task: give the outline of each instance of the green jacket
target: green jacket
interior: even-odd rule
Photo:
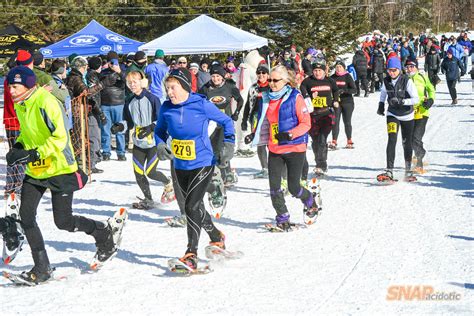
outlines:
[[[14,105],[20,124],[21,133],[17,139],[23,146],[26,150],[33,149],[37,149],[41,160],[28,164],[26,170],[26,174],[35,179],[45,179],[59,175],[72,173],[78,170],[78,168],[69,135],[66,126],[67,118],[63,107],[54,96],[45,89],[41,87],[37,87],[35,92],[27,99],[24,102]]]
[[[414,105],[414,116],[415,120],[417,119],[421,119],[424,117],[429,117],[429,109],[424,108],[422,105],[425,99],[430,99],[430,98],[434,100],[435,96],[435,89],[427,76],[416,72],[417,73],[410,77],[414,83],[417,89],[420,102]]]

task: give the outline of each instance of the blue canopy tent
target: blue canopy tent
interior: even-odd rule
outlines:
[[[46,47],[40,49],[45,58],[65,57],[74,53],[83,56],[106,54],[110,51],[114,51],[120,54],[124,54],[138,51],[138,47],[144,43],[136,41],[123,36],[109,30],[93,19],[90,23],[78,32],[58,42]]]

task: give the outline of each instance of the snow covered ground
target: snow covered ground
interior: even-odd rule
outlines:
[[[167,259],[182,256],[186,247],[186,229],[167,227],[163,219],[178,214],[176,202],[148,211],[130,209],[130,217],[124,233],[123,248],[114,260],[98,273],[91,273],[87,266],[95,251],[92,238],[84,234],[59,231],[53,224],[50,195],[46,194],[39,207],[38,219],[52,264],[57,268],[57,275],[64,275],[68,279],[32,288],[15,287],[0,279],[0,315],[65,314],[103,315],[114,314],[152,315],[211,314],[321,314],[326,315],[347,314],[366,315],[419,314],[456,314],[471,315],[474,311],[473,227],[472,204],[474,193],[474,127],[472,82],[466,75],[458,86],[459,104],[452,107],[445,82],[440,83],[425,137],[429,173],[420,177],[417,183],[400,182],[391,186],[379,186],[374,178],[385,166],[386,129],[385,118],[376,115],[378,93],[367,98],[357,98],[353,120],[355,149],[329,152],[329,177],[322,181],[324,211],[314,226],[291,233],[277,234],[262,232],[261,226],[273,220],[275,215],[270,202],[267,180],[254,180],[250,175],[260,169],[257,157],[232,160],[239,173],[239,183],[228,193],[229,201],[223,218],[216,223],[226,234],[228,248],[245,251],[245,257],[216,267],[214,272],[205,276],[177,277],[167,272]],[[106,172],[93,177],[95,181],[75,194],[75,213],[104,220],[120,207],[128,207],[140,193],[134,179],[130,154],[126,163],[113,160],[99,165]],[[386,300],[395,286],[431,287],[437,292],[461,294],[458,301]],[[32,264],[29,247],[25,248],[10,266],[0,265],[0,270],[19,272],[31,268]],[[294,198],[286,197],[293,221],[302,222],[302,204]],[[396,177],[402,177],[403,156],[399,137],[396,161]],[[152,191],[157,201],[162,191],[162,186],[152,182]],[[200,254],[204,258],[203,248],[208,241],[207,235],[202,234]],[[169,163],[159,163],[159,168],[169,173]],[[308,152],[311,170],[314,166],[313,153]],[[338,140],[342,144],[346,143],[343,129]],[[5,169],[4,157],[0,157],[3,173]]]

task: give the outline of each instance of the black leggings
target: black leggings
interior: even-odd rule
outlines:
[[[268,160],[267,145],[259,145],[257,148],[257,152],[258,156],[262,169],[268,169]]]
[[[185,210],[185,200],[183,194],[180,189],[179,186],[176,174],[176,170],[174,168],[173,160],[171,160],[170,168],[171,172],[173,187],[176,199],[180,212],[181,215],[184,216],[186,215]]]
[[[295,197],[300,199],[304,203],[308,202],[312,197],[309,191],[300,185],[301,176],[306,154],[305,152],[296,152],[285,154],[277,154],[270,152],[269,157],[268,164],[270,192],[273,207],[278,215],[280,215],[288,212],[285,202],[283,191],[281,189],[281,185],[282,173],[285,165],[288,171],[287,174],[288,188],[289,192]]]
[[[207,188],[213,174],[213,166],[208,166],[191,170],[185,170],[175,169],[176,175],[180,189],[185,201],[184,205],[187,219],[187,227],[188,243],[186,253],[192,253],[197,254],[199,240],[201,229],[202,227],[207,232],[212,242],[220,241],[221,237],[220,231],[215,227],[209,214],[205,208],[203,200]]]
[[[428,117],[424,116],[422,117],[424,118],[414,120],[413,141],[412,145],[415,155],[419,160],[423,159],[426,153],[426,151],[423,146],[423,142],[422,139],[425,133]]]
[[[447,84],[450,95],[452,100],[455,101],[453,100],[457,99],[457,93],[456,88],[457,80],[450,81],[452,80],[447,80]]]
[[[337,141],[339,132],[339,125],[341,117],[341,113],[344,124],[345,132],[347,139],[348,140],[352,138],[352,128],[351,121],[352,115],[354,108],[354,103],[346,103],[342,104],[342,102],[339,107],[335,109],[335,123],[332,128],[332,139]]]
[[[45,250],[44,240],[36,221],[37,208],[42,196],[47,189],[41,186],[35,185],[28,182],[24,182],[22,188],[22,202],[20,208],[21,225],[24,231],[32,252]],[[98,229],[103,230],[105,224],[82,216],[76,216],[72,215],[72,209],[73,193],[51,192],[53,215],[55,224],[59,229],[71,232],[81,231],[91,235]]]
[[[392,116],[387,116],[387,123],[388,141],[386,150],[387,160],[387,169],[393,169],[394,165],[395,156],[397,139],[399,129],[401,129],[402,141],[404,152],[405,168],[411,168],[411,164],[413,148],[412,145],[414,125],[414,120],[406,121],[400,121],[396,118]]]
[[[158,181],[166,185],[169,181],[167,177],[160,171],[157,170],[157,165],[158,161],[157,154],[157,148],[155,147],[144,149],[134,145],[133,150],[133,163],[134,171],[137,183],[138,184],[146,199],[152,199],[152,197],[147,177],[154,180]]]
[[[332,114],[321,117],[312,116],[312,123],[310,131],[310,135],[312,139],[312,149],[314,153],[316,162],[316,167],[325,170],[327,169],[327,155],[328,151],[327,144],[327,138],[332,129],[334,116]]]

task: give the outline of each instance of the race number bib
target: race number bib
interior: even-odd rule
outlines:
[[[387,132],[390,133],[397,133],[397,123],[393,122],[389,122],[388,124],[387,122]]]
[[[33,176],[39,176],[49,168],[51,164],[51,158],[49,157],[45,159],[40,159],[34,162],[32,162],[28,163],[28,167]]]
[[[271,133],[272,143],[274,144],[278,144],[278,141],[275,137],[276,133],[277,135],[279,130],[278,125],[278,123],[273,123],[271,126]]]
[[[319,108],[326,107],[327,105],[326,97],[317,97],[312,99],[312,104],[314,108]]]
[[[154,144],[153,133],[150,133],[150,134],[146,136],[146,138],[140,140],[146,140],[149,145]],[[139,139],[138,136],[139,133],[142,128],[143,127],[137,126],[135,128],[135,134],[137,138],[138,139]]]
[[[195,141],[193,140],[183,140],[173,139],[171,143],[172,147],[172,151],[175,157],[182,160],[192,160],[196,159]]]

